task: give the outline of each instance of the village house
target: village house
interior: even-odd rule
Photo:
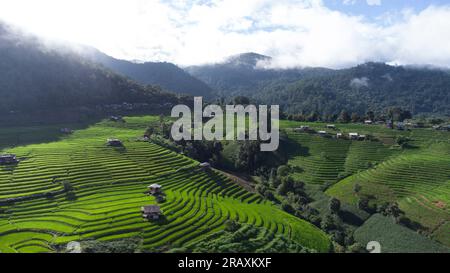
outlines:
[[[149,220],[155,220],[159,219],[162,213],[162,212],[159,206],[157,205],[149,205],[141,207],[142,217]]]
[[[445,126],[440,125],[436,125],[431,127],[435,130],[446,131],[450,131],[450,125],[443,125]]]
[[[200,163],[199,166],[201,169],[206,170],[210,169],[211,165],[210,167],[210,163],[206,162],[202,162],[204,163]]]
[[[334,129],[332,130],[336,129],[336,126],[332,124],[329,124],[325,126],[327,127],[325,128],[330,129]]]
[[[69,128],[63,128],[59,130],[61,131],[60,132],[64,134],[72,134],[73,132],[74,131]]]
[[[118,139],[107,139],[107,144],[108,146],[117,147],[122,147],[123,145],[123,143]]]
[[[153,195],[158,194],[160,194],[162,191],[162,186],[158,184],[153,184],[149,186],[148,187],[149,193]]]
[[[110,119],[110,121],[119,122],[120,121],[124,121],[122,117],[120,116],[111,116]]]
[[[417,124],[410,121],[406,121],[408,122],[404,122],[404,126],[409,129],[412,128],[416,128],[418,127]]]
[[[327,132],[325,131],[318,131],[318,134],[321,136],[326,136],[327,134]]]
[[[12,154],[4,154],[0,155],[0,165],[3,165],[14,164],[18,163],[18,161],[16,157],[16,155]]]
[[[294,131],[296,132],[309,132],[311,130],[309,126],[302,126],[298,128],[295,128]]]
[[[388,120],[386,123],[386,128],[393,129],[393,124],[391,120]]]
[[[336,138],[341,139],[343,136],[343,134],[341,133],[337,133],[336,136]]]
[[[373,123],[373,121],[371,120],[366,120],[363,122],[367,125],[372,125]]]
[[[402,122],[397,122],[396,125],[396,129],[399,130],[405,130],[405,124]]]
[[[359,138],[359,134],[357,133],[349,133],[349,139],[354,140],[358,140]]]
[[[358,138],[358,140],[366,140],[367,136],[365,135],[359,135]]]

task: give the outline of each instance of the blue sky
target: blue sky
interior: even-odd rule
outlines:
[[[68,0],[0,0],[0,19],[50,40],[54,39],[93,46],[116,58],[145,61],[166,61],[175,63],[181,66],[219,62],[231,55],[246,52],[255,52],[273,57],[273,61],[260,66],[281,68],[313,66],[336,68],[347,67],[370,61],[400,64],[414,64],[450,67],[450,0],[257,0]]]
[[[443,5],[450,4],[450,0],[323,0],[324,4],[331,9],[346,13],[352,15],[361,15],[365,16],[369,20],[377,20],[377,18],[387,13],[397,13],[403,10],[407,9],[411,9],[416,12],[421,11],[425,9],[431,5],[436,5],[438,6]]]

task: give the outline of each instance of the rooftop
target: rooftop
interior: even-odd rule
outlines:
[[[0,158],[14,158],[17,156],[13,154],[2,154],[1,153]]]
[[[144,213],[160,213],[161,211],[159,206],[155,205],[149,205],[145,206],[141,208]]]

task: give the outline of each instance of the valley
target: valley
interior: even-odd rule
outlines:
[[[160,251],[178,247],[184,247],[222,229],[228,219],[261,227],[277,234],[282,234],[306,248],[321,252],[329,251],[330,242],[326,235],[314,226],[285,212],[254,194],[247,191],[216,171],[206,172],[198,169],[198,162],[151,143],[137,141],[149,123],[157,121],[158,117],[130,118],[123,124],[106,121],[78,131],[72,135],[50,143],[35,144],[5,149],[9,153],[15,153],[20,160],[17,166],[3,166],[0,170],[0,251],[5,252],[51,252],[62,249],[71,241],[86,240],[114,240],[133,237],[139,238],[143,251]],[[167,199],[160,205],[165,218],[155,222],[143,221],[139,207],[150,204],[156,204],[155,198],[145,194],[147,186],[153,183],[160,183],[163,187]],[[124,149],[105,146],[106,139],[113,136],[123,140]],[[14,198],[29,197],[43,192],[44,196],[32,197],[28,200],[14,202]],[[70,190],[64,190],[65,185],[70,185]]]

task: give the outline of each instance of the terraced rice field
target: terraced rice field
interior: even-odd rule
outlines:
[[[17,154],[21,161],[18,166],[0,167],[0,252],[54,252],[58,246],[63,248],[69,241],[90,239],[109,240],[136,237],[142,238],[144,250],[157,251],[183,246],[201,240],[213,232],[223,229],[226,221],[230,219],[266,228],[278,234],[283,234],[305,246],[322,252],[329,250],[330,242],[324,233],[310,224],[284,212],[274,205],[247,191],[216,171],[204,172],[197,168],[198,162],[151,143],[137,141],[148,123],[157,121],[157,117],[127,118],[125,124],[102,122],[55,142],[11,148],[5,151]],[[155,198],[144,194],[148,185],[153,183],[161,184],[166,195],[166,201],[160,204],[165,219],[153,222],[142,220],[140,206],[156,203]],[[110,137],[117,137],[123,141],[125,148],[106,147],[105,140]],[[73,195],[63,191],[63,181],[69,182],[73,188]],[[15,197],[16,203],[4,202]]]
[[[299,149],[290,157],[289,164],[301,168],[295,172],[293,176],[305,182],[316,184],[332,184],[336,182],[341,178],[369,168],[381,162],[398,151],[390,149],[380,142],[362,141],[363,142],[337,139],[324,138],[313,134],[303,133],[296,133],[288,130],[288,137],[299,144]]]
[[[354,184],[362,185],[362,190],[360,194],[375,197],[373,201],[377,203],[390,202],[398,202],[401,208],[410,219],[418,222],[429,229],[436,240],[449,245],[450,201],[450,132],[439,132],[429,129],[413,129],[409,131],[400,131],[387,129],[380,126],[370,126],[350,124],[338,124],[337,129],[342,132],[357,132],[361,134],[370,134],[384,140],[389,138],[393,139],[397,136],[405,136],[411,139],[410,143],[414,148],[404,149],[395,148],[382,142],[340,140],[323,138],[314,134],[298,133],[287,130],[289,137],[298,143],[300,152],[291,157],[288,163],[299,168],[295,176],[305,182],[322,185],[326,183],[331,186],[326,193],[350,204],[356,204],[358,197],[353,191]],[[288,128],[295,128],[304,123],[284,122],[281,127]],[[323,130],[325,124],[317,123],[306,124],[317,130]]]
[[[444,143],[440,144],[434,144],[427,149],[421,150],[415,153],[409,153],[398,156],[386,161],[376,167],[349,177],[343,180],[328,190],[327,193],[331,195],[336,196],[350,203],[356,203],[357,197],[353,194],[352,190],[354,183],[359,183],[362,187],[362,193],[376,196],[378,202],[393,201],[399,202],[400,208],[404,210],[410,218],[419,222],[424,226],[434,229],[450,221],[450,145]]]

